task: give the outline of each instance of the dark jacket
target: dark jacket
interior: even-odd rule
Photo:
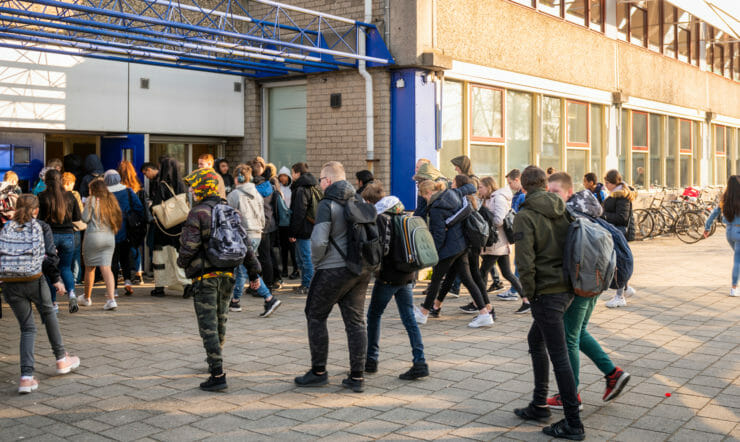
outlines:
[[[83,198],[87,198],[89,195],[89,184],[95,178],[103,175],[104,171],[102,163],[99,157],[95,154],[89,154],[84,161],[84,168],[85,174],[80,182],[79,190],[80,194]]]
[[[263,176],[258,176],[254,178],[254,183],[258,192],[263,197],[263,202],[265,221],[265,226],[263,230],[263,235],[271,233],[278,229],[276,218],[276,208],[275,206],[276,190],[270,181],[265,179]]]
[[[316,222],[311,237],[311,258],[316,269],[325,269],[346,267],[346,262],[337,248],[346,254],[347,246],[347,225],[344,213],[345,202],[355,197],[355,189],[346,179],[331,184],[326,190],[317,210]],[[330,238],[335,242],[336,246],[331,245]]]
[[[178,236],[182,230],[183,223],[165,230],[166,234],[155,223],[153,233],[154,250],[159,250],[168,245],[177,248],[181,244]],[[152,200],[152,206],[157,205],[174,196],[165,183],[159,180],[159,176],[151,183],[150,190],[150,196]],[[187,192],[187,188],[183,182],[179,182],[170,185],[177,195]]]
[[[224,159],[218,159],[214,164],[214,168],[218,174],[222,177],[224,183],[225,189],[226,194],[230,193],[235,187],[235,181],[232,175],[228,173],[223,175],[220,171],[220,167],[221,163],[225,161]]]
[[[456,255],[465,250],[468,246],[462,230],[463,223],[459,222],[451,226],[446,226],[446,220],[456,213],[462,206],[462,200],[464,196],[475,192],[475,186],[471,184],[467,184],[459,189],[449,189],[441,191],[433,195],[428,205],[429,224],[429,228],[434,240],[440,260]]]
[[[571,290],[564,277],[562,257],[564,245],[569,225],[565,203],[558,195],[538,189],[527,194],[514,220],[514,227],[516,243],[516,251],[515,260],[525,296],[532,298],[542,295],[567,292]]]
[[[199,201],[190,211],[188,217],[183,226],[180,241],[179,255],[177,261],[178,266],[185,269],[185,273],[188,278],[195,278],[207,273],[215,271],[233,271],[233,269],[218,268],[212,265],[206,256],[205,249],[211,237],[211,221],[213,207],[217,204],[227,202],[216,196],[212,196]],[[243,263],[247,270],[250,281],[256,280],[261,272],[260,265],[247,237],[245,235],[244,240],[248,250]]]
[[[318,187],[318,180],[310,173],[304,173],[291,184],[292,195],[291,202],[291,212],[290,230],[292,237],[299,239],[310,239],[314,225],[309,222],[306,218],[307,211],[311,198],[311,187]]]
[[[621,188],[614,190],[611,194],[604,202],[604,218],[611,224],[617,227],[624,227],[628,226],[632,212],[632,203],[636,196],[636,192],[633,191],[624,183]]]
[[[52,231],[49,225],[42,221],[38,221],[42,227],[44,236],[45,256],[42,265],[42,273],[53,283],[61,281],[60,272],[58,266],[60,261],[57,252]]]
[[[115,186],[109,186],[109,190],[113,193],[117,200],[123,216],[121,225],[115,236],[115,242],[118,243],[123,242],[127,237],[126,215],[132,210],[137,213],[143,216],[144,214],[144,208],[138,196],[131,189],[119,184]],[[123,187],[119,190],[114,190],[119,187]],[[130,199],[131,205],[129,202],[129,195]]]
[[[387,205],[394,204],[378,215],[376,222],[378,226],[379,235],[385,246],[386,231],[390,228],[389,235],[388,253],[383,257],[380,269],[377,274],[377,280],[390,285],[404,285],[413,282],[416,278],[417,272],[404,272],[397,270],[394,256],[398,256],[396,232],[393,227],[396,218],[404,215],[404,205],[395,197],[390,196],[382,198],[376,205],[376,209],[384,204]]]
[[[74,234],[74,229],[73,222],[81,220],[81,213],[78,202],[72,193],[64,191],[64,196],[67,207],[65,217],[63,223],[57,223],[53,222],[49,210],[48,200],[51,196],[49,191],[46,190],[39,195],[39,210],[38,219],[44,221],[50,228],[53,233],[60,234]]]

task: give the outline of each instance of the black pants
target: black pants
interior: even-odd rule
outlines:
[[[289,227],[279,227],[279,239],[282,269],[283,273],[288,273],[288,258],[290,257],[292,264],[293,270],[297,271],[298,267],[296,261],[295,244],[289,241],[290,235]]]
[[[270,234],[263,232],[259,246],[257,251],[258,255],[258,260],[260,264],[262,271],[261,275],[263,280],[268,287],[272,286],[274,282],[274,278],[272,256],[271,249]]]
[[[565,416],[569,424],[577,427],[581,425],[577,395],[577,389],[567,350],[563,318],[565,312],[573,299],[573,295],[568,293],[538,295],[530,299],[532,316],[534,320],[528,335],[528,343],[533,367],[534,381],[533,404],[538,405],[546,405],[549,380],[549,362],[552,362],[558,388],[563,403]]]
[[[281,274],[280,259],[278,245],[279,247],[279,236],[278,229],[268,234],[270,248],[271,260],[273,267],[273,281],[282,281]]]
[[[471,275],[468,258],[468,252],[465,250],[456,255],[441,260],[433,269],[432,279],[424,302],[421,306],[429,311],[434,305],[434,300],[439,292],[442,279],[453,270],[461,279],[462,283],[468,290],[476,306],[479,310],[485,307],[486,303],[478,286]],[[450,286],[455,277],[450,278]]]
[[[484,285],[487,284],[487,275],[490,271],[495,270],[495,266],[498,262],[498,267],[500,268],[502,276],[509,281],[514,289],[524,298],[523,290],[520,281],[511,270],[510,255],[495,256],[497,255],[484,255],[480,269],[480,273],[483,279]]]
[[[334,305],[338,304],[341,312],[348,341],[350,368],[351,372],[360,372],[364,371],[367,347],[367,335],[365,323],[364,306],[367,288],[371,275],[368,271],[360,275],[354,275],[345,267],[340,268],[320,269],[315,272],[310,286],[306,301],[305,313],[307,320],[307,325],[312,367],[325,367],[328,359],[329,336],[327,326],[327,319]]]
[[[486,280],[483,279],[480,266],[479,268],[481,250],[478,248],[469,248],[467,256],[469,269],[473,280],[480,290],[483,301],[486,305],[490,304],[490,300],[487,294],[486,287]],[[449,292],[454,282],[459,276],[454,268],[446,275],[437,298],[441,304],[442,303]]]
[[[131,264],[130,255],[131,247],[128,239],[115,244],[114,254],[112,260],[111,268],[114,278],[116,289],[118,286],[118,273],[120,268],[125,282],[126,281],[131,281]]]

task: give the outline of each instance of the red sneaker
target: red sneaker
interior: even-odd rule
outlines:
[[[547,399],[547,404],[550,408],[555,409],[561,410],[563,409],[563,405],[560,394],[559,394]],[[581,401],[580,394],[576,397],[578,398],[579,410],[583,410],[583,406]]]
[[[611,375],[605,376],[606,382],[606,389],[603,397],[603,401],[607,402],[618,396],[626,385],[630,378],[630,374],[624,371],[621,368],[617,367]]]

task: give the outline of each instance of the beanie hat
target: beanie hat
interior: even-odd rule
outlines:
[[[218,196],[219,178],[215,170],[208,168],[204,168],[196,170],[184,178],[184,181],[193,189],[196,199],[201,200],[210,196]]]
[[[121,176],[116,170],[110,169],[104,173],[104,182],[107,186],[111,186],[116,185],[121,183]]]

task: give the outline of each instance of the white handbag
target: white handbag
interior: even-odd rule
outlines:
[[[186,193],[176,194],[170,185],[165,182],[163,182],[174,196],[151,208],[155,221],[162,230],[171,228],[184,222],[187,218],[190,208],[188,202]]]

